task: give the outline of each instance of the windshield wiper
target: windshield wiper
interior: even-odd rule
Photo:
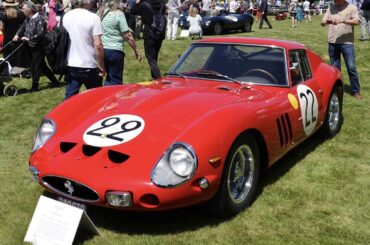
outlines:
[[[172,72],[168,72],[163,75],[166,75],[178,76],[184,79],[188,79],[187,78],[184,74],[180,73]]]
[[[201,70],[195,73],[195,74],[206,77],[211,77],[222,78],[227,80],[232,81],[238,84],[241,84],[241,82],[229,77],[230,76],[224,75],[215,71]]]

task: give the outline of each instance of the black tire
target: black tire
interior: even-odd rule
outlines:
[[[221,23],[220,22],[216,22],[213,27],[213,32],[215,35],[219,35],[222,34],[223,28]]]
[[[326,137],[330,137],[328,138],[335,136],[341,129],[341,128],[343,121],[342,107],[343,105],[343,93],[341,88],[337,85],[335,85],[332,90],[329,99],[327,106],[326,115],[324,123],[322,126],[322,134]]]
[[[18,94],[18,90],[16,86],[11,84],[9,84],[5,86],[3,90],[3,92],[4,96],[8,97],[12,96],[16,96]]]
[[[242,28],[242,31],[245,32],[251,32],[252,27],[250,22],[246,22],[246,24],[245,22]]]
[[[223,219],[232,217],[251,205],[255,197],[256,192],[259,180],[260,170],[260,153],[257,141],[253,135],[249,134],[244,134],[234,142],[228,154],[225,164],[219,189],[213,198],[210,203],[213,214]]]

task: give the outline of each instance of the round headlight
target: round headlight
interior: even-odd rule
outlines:
[[[196,161],[193,155],[188,149],[181,147],[177,148],[176,148],[170,153],[169,158],[169,162],[172,169],[176,174],[182,177],[187,177],[192,174],[195,167],[195,163]]]
[[[35,141],[34,139],[34,144],[32,150],[32,152],[34,152],[39,149],[42,145],[48,141],[50,137],[54,134],[55,130],[55,124],[52,120],[48,119],[44,119],[36,134]]]

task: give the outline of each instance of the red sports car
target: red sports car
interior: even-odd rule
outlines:
[[[29,162],[32,177],[48,190],[62,196],[64,201],[104,206],[126,210],[161,210],[182,207],[207,201],[213,211],[221,217],[230,217],[250,205],[255,195],[261,173],[289,151],[318,130],[329,137],[339,133],[343,121],[342,114],[343,81],[340,71],[324,62],[320,57],[301,44],[289,41],[258,38],[210,38],[194,42],[164,77],[154,81],[118,86],[105,87],[84,92],[65,101],[45,116],[37,132]]]

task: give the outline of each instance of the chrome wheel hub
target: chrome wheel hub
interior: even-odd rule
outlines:
[[[227,186],[229,195],[234,203],[240,203],[244,201],[246,197],[249,192],[253,180],[254,164],[254,160],[253,153],[251,149],[248,145],[241,145],[234,154],[232,158],[230,168],[228,173]]]
[[[333,131],[338,127],[340,119],[340,102],[338,96],[335,94],[333,94],[330,100],[329,105],[329,109],[328,113],[329,117],[328,122],[330,130]]]

